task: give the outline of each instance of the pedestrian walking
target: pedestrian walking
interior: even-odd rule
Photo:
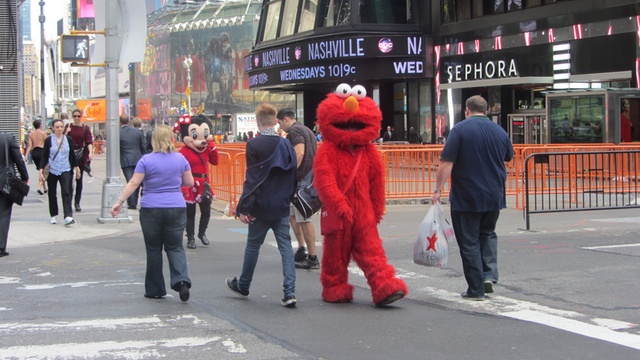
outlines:
[[[313,131],[296,120],[294,110],[286,108],[278,111],[277,116],[278,123],[281,129],[287,133],[287,137],[293,147],[296,154],[297,164],[296,179],[299,187],[301,181],[308,173],[312,171],[313,163],[317,148],[317,141]],[[291,203],[289,221],[298,242],[298,249],[294,256],[296,268],[307,269],[319,269],[319,262],[316,250],[316,238],[315,229],[311,217],[305,218]]]
[[[120,131],[120,163],[127,184],[133,176],[135,167],[137,163],[146,152],[144,136],[140,130],[129,125],[129,116],[123,113],[120,117],[120,122],[121,126]],[[128,209],[133,210],[137,209],[139,193],[139,187],[127,198]]]
[[[8,179],[7,173],[9,168],[13,167],[17,168],[21,180],[28,183],[29,179],[27,168],[21,153],[20,148],[16,139],[13,135],[5,133],[0,133],[0,189],[3,189]],[[0,190],[0,257],[8,256],[9,254],[6,250],[13,202]]]
[[[76,157],[77,164],[80,170],[80,177],[76,181],[74,200],[75,211],[79,212],[82,210],[80,205],[83,188],[83,175],[88,165],[93,158],[93,137],[89,126],[82,124],[82,112],[79,108],[72,111],[73,122],[67,125],[65,130],[65,134],[70,136],[74,143],[74,153]]]
[[[471,300],[484,300],[485,294],[493,292],[493,285],[498,281],[496,225],[501,209],[506,207],[505,183],[507,174],[504,162],[511,161],[514,153],[512,144],[506,131],[487,117],[487,101],[479,95],[467,98],[465,112],[466,120],[455,125],[450,132],[440,157],[440,164],[437,171],[435,191],[431,198],[432,203],[439,201],[443,187],[448,178],[451,178],[450,191],[451,217],[462,260],[464,275],[469,288],[460,294],[463,298]]]
[[[259,104],[256,110],[256,121],[261,134],[246,144],[246,172],[243,190],[236,209],[236,216],[242,222],[248,225],[248,234],[244,257],[244,261],[240,278],[226,278],[226,286],[233,292],[242,297],[248,296],[260,250],[269,229],[273,231],[281,257],[284,278],[283,285],[284,297],[280,303],[286,307],[294,307],[297,302],[295,295],[295,273],[294,258],[291,242],[289,220],[289,208],[296,186],[296,155],[289,141],[277,135],[275,128],[276,122],[276,108],[269,104]]]
[[[127,184],[111,209],[112,216],[118,216],[124,203],[139,187],[144,179],[144,191],[140,204],[140,223],[146,248],[147,262],[145,281],[145,298],[160,299],[166,295],[166,291],[162,266],[162,249],[166,252],[170,270],[170,288],[177,291],[182,301],[189,301],[191,282],[188,275],[187,259],[182,244],[182,237],[186,224],[186,207],[181,190],[181,186],[193,186],[194,180],[188,163],[181,154],[177,153],[173,143],[173,133],[168,125],[157,125],[152,137],[152,153],[144,155],[136,165],[132,178]]]
[[[28,141],[28,147],[25,154],[25,158],[26,160],[30,154],[32,158],[37,170],[40,170],[40,164],[42,159],[42,155],[44,150],[44,142],[48,135],[41,129],[41,120],[34,120],[33,124],[34,130],[29,134]],[[46,183],[39,178],[36,192],[40,195],[47,193],[47,188]]]
[[[44,181],[46,180],[49,190],[48,195],[50,219],[50,224],[57,224],[57,219],[56,217],[59,213],[57,198],[57,185],[60,183],[61,194],[64,218],[64,225],[67,226],[74,224],[72,205],[73,179],[73,174],[75,170],[75,178],[79,179],[81,175],[73,150],[74,143],[71,137],[64,134],[64,128],[63,121],[59,119],[55,119],[52,123],[54,133],[45,140],[44,145],[44,149],[39,172],[40,178]],[[43,171],[49,164],[49,173],[46,179]]]

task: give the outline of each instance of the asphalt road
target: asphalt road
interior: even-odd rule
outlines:
[[[241,299],[227,290],[223,279],[240,273],[246,228],[243,224],[216,213],[207,233],[213,245],[187,251],[193,287],[191,301],[182,304],[175,293],[162,300],[143,299],[145,256],[141,233],[137,230],[94,238],[11,248],[11,256],[0,259],[0,359],[144,359],[167,358],[216,359],[562,359],[636,359],[640,357],[640,291],[637,287],[640,221],[635,210],[625,210],[537,215],[532,219],[532,231],[522,231],[524,224],[520,212],[504,209],[499,222],[499,260],[501,275],[495,294],[483,302],[467,302],[457,295],[466,288],[455,243],[451,245],[447,268],[429,268],[412,263],[412,248],[419,223],[428,208],[424,205],[388,205],[385,218],[379,228],[391,263],[410,288],[408,297],[384,309],[373,307],[367,282],[354,264],[351,268],[351,281],[357,288],[351,304],[327,304],[320,299],[319,271],[297,270],[297,309],[281,308],[282,278],[279,255],[271,234],[263,247],[249,299]],[[100,209],[87,203],[83,215]]]

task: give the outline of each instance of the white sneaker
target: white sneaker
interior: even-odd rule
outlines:
[[[75,220],[71,217],[66,217],[64,220],[64,225],[67,226],[71,225],[75,223]]]
[[[51,224],[57,224],[57,222],[56,217],[52,217],[50,221]]]

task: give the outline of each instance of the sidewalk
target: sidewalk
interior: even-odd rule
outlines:
[[[64,227],[62,213],[58,217],[58,224],[54,225],[50,224],[47,195],[40,195],[36,193],[38,175],[34,165],[28,165],[31,190],[22,207],[14,204],[9,234],[8,249],[17,247],[76,240],[120,236],[140,232],[137,210],[127,212],[133,221],[129,223],[118,223],[100,224],[97,220],[101,215],[102,189],[106,173],[106,157],[100,156],[92,161],[93,179],[85,174],[83,194],[81,203],[82,212],[74,212],[75,225]],[[538,233],[609,230],[617,230],[640,227],[639,211],[632,209],[613,210],[585,211],[531,215],[531,232]],[[414,222],[416,230],[420,220],[428,210],[430,204],[421,204],[422,198],[409,201],[389,200],[383,222],[392,223],[401,222],[405,215],[411,214],[410,218],[417,218]],[[496,231],[500,234],[524,233],[525,223],[522,211],[514,209],[513,199],[508,199],[508,208],[501,211]],[[214,200],[212,218],[222,217],[227,202],[220,200]],[[318,216],[313,216],[317,228],[319,228]],[[58,201],[61,212],[61,198],[58,190]],[[449,213],[449,205],[445,203],[445,212]]]

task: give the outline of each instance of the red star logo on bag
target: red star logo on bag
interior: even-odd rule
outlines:
[[[438,252],[437,251],[435,246],[438,239],[436,234],[434,233],[431,237],[427,236],[427,240],[429,243],[429,244],[426,249],[426,251],[430,250],[430,249],[434,251],[434,252]]]

